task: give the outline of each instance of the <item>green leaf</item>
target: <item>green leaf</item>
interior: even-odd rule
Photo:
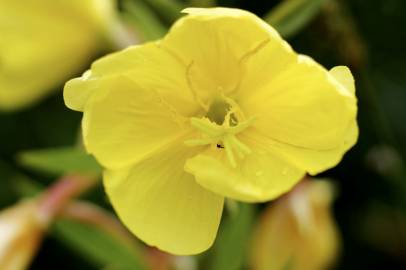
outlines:
[[[294,268],[294,258],[292,257],[289,259],[288,260],[284,266],[281,270],[293,270]]]
[[[0,159],[0,206],[5,201],[9,200],[11,202],[8,204],[14,203],[16,198],[12,197],[32,197],[40,193],[43,187],[37,182],[36,182],[17,170],[12,166],[4,161]]]
[[[238,209],[230,215],[223,221],[216,241],[212,251],[212,256],[210,264],[210,270],[234,270],[243,269],[247,253],[247,249],[251,234],[255,213],[254,205],[238,203]]]
[[[142,37],[143,41],[155,40],[160,38],[165,35],[168,29],[159,19],[152,9],[141,0],[127,0],[123,1],[124,17],[135,29],[138,33]]]
[[[94,226],[67,219],[60,219],[53,227],[52,232],[57,238],[73,250],[99,267],[110,267],[111,269],[122,270],[143,270],[147,269],[140,257],[140,252],[135,246],[127,244],[122,241],[117,240],[114,236],[107,233]]]
[[[101,173],[101,167],[93,157],[85,153],[84,151],[77,148],[69,147],[65,147],[63,148],[56,148],[26,151],[18,154],[17,159],[20,164],[25,167],[54,175],[57,175],[69,173]]]
[[[191,7],[204,7],[206,8],[218,6],[216,0],[188,0],[186,6]]]
[[[164,18],[166,22],[171,23],[175,21],[181,16],[181,12],[185,7],[182,3],[176,0],[145,0],[152,8]]]
[[[323,5],[328,0],[285,0],[269,12],[264,18],[269,24],[276,28],[281,35],[286,38],[294,35],[306,26],[318,13]]]

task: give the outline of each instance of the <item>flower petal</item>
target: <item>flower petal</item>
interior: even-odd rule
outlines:
[[[190,129],[185,123],[184,118],[178,114],[172,107],[164,102],[158,92],[142,88],[129,77],[116,75],[104,80],[100,80],[97,91],[92,96],[85,106],[83,122],[82,121],[84,143],[88,152],[94,155],[102,165],[110,169],[124,167],[146,158],[176,140]]]
[[[250,138],[254,138],[269,151],[279,154],[283,158],[297,167],[308,172],[313,175],[333,167],[339,163],[346,151],[354,145],[358,137],[358,127],[356,121],[356,115],[354,114],[349,118],[349,122],[344,130],[340,143],[336,147],[329,149],[315,149],[298,146],[276,140],[272,138],[272,135],[261,133],[259,128],[250,129],[250,132],[244,135]],[[355,99],[354,95],[355,91],[354,80],[348,68],[340,66],[332,69],[330,73],[336,80],[336,82],[340,83],[348,92]]]
[[[356,99],[354,94],[348,91],[322,67],[308,57],[299,55],[294,63],[289,65],[276,74],[270,74],[268,80],[257,83],[260,87],[253,90],[248,88],[240,90],[246,93],[239,103],[247,115],[256,116],[257,120],[253,125],[263,136],[271,138],[276,141],[300,148],[323,150],[331,150],[341,146],[350,123],[354,120],[356,113]],[[273,55],[267,55],[265,49],[260,51],[250,59],[252,65],[263,65],[265,61],[269,61]],[[257,75],[259,80],[265,76],[251,73],[247,77],[253,76],[254,80]],[[245,87],[250,85],[241,84]]]
[[[335,166],[340,162],[344,154],[356,143],[358,136],[358,128],[355,115],[354,118],[350,122],[339,146],[335,148],[327,150],[320,150],[298,147],[271,139],[270,136],[264,136],[254,130],[250,129],[250,133],[246,133],[245,136],[249,136],[250,138],[254,138],[264,146],[266,146],[267,150],[279,154],[297,167],[313,175],[317,174]],[[346,67],[340,66],[332,69],[329,73],[351,93],[354,94],[355,92],[354,80],[349,69]]]
[[[70,80],[65,84],[63,94],[65,103],[67,107],[73,110],[79,111],[83,111],[86,103],[89,99],[93,93],[98,87],[100,81],[95,79],[91,79],[91,70],[87,70],[82,76],[83,77],[75,78]]]
[[[187,116],[195,113],[199,108],[192,94],[187,85],[186,76],[186,67],[177,59],[165,50],[160,48],[159,42],[152,42],[143,45],[130,47],[120,52],[114,53],[100,59],[93,63],[91,70],[85,73],[82,77],[71,80],[66,84],[64,92],[65,101],[68,107],[72,109],[82,111],[87,101],[94,91],[98,88],[99,81],[115,75],[128,75],[139,85],[143,88],[147,89],[151,89],[159,93],[163,100],[172,106],[179,112]]]
[[[302,148],[290,145],[273,140],[255,133],[256,132],[251,132],[250,136],[255,137],[255,139],[263,145],[266,145],[267,150],[276,154],[295,166],[307,172],[312,175],[315,175],[337,165],[341,160],[346,151],[354,145],[358,136],[358,129],[355,119],[350,125],[343,139],[343,142],[341,146],[330,150],[318,150]]]
[[[195,254],[208,249],[212,244],[215,238],[220,220],[223,206],[223,197],[218,196],[197,184],[191,175],[183,171],[183,165],[186,159],[196,151],[185,147],[180,140],[179,145],[174,145],[170,148],[150,158],[139,163],[126,171],[107,171],[104,176],[105,188],[114,207],[120,218],[129,229],[142,240],[149,244],[165,251],[180,255]]]
[[[349,91],[350,93],[355,94],[355,84],[354,79],[351,72],[349,68],[345,66],[337,66],[333,68],[332,68],[329,72],[339,83],[345,87],[345,89]]]
[[[272,39],[278,42],[282,40],[276,31],[255,15],[246,11],[236,9],[224,8],[211,8],[207,9],[193,8],[189,8],[183,11],[189,14],[182,18],[173,26],[168,34],[162,41],[162,45],[175,54],[189,67],[188,74],[190,81],[191,87],[200,97],[206,103],[213,95],[230,92],[236,89],[239,83],[239,79],[242,75],[241,62],[247,56],[263,44]]]
[[[204,187],[217,193],[234,199],[249,202],[261,202],[273,199],[281,195],[287,191],[303,177],[305,172],[279,158],[278,155],[268,151],[264,151],[264,148],[253,140],[248,139],[241,136],[240,139],[251,148],[252,153],[245,156],[244,160],[240,160],[236,168],[231,166],[224,149],[213,147],[198,155],[188,160],[185,165],[185,171],[192,173],[195,177],[197,182]]]

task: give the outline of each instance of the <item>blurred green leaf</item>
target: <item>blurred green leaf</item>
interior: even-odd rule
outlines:
[[[32,197],[37,195],[41,192],[43,188],[41,184],[23,175],[16,174],[11,179],[12,182],[13,180],[13,188],[16,193],[21,197]]]
[[[286,263],[282,270],[292,270],[294,269],[293,258],[293,257],[289,259]]]
[[[0,159],[0,207],[4,205],[8,205],[14,203],[18,198],[23,197],[31,197],[37,195],[42,189],[41,185],[23,174],[6,162]]]
[[[289,37],[294,35],[306,26],[318,13],[323,5],[328,0],[285,0],[269,12],[264,18],[268,23],[277,29],[280,34],[284,37]]]
[[[153,10],[141,0],[123,0],[124,15],[123,15],[126,20],[133,25],[135,29],[142,37],[143,41],[155,40],[160,38],[169,30],[165,26],[159,19]]]
[[[14,178],[16,178],[16,174],[13,168],[6,162],[0,159],[0,209],[14,203],[17,200],[18,196],[15,191],[14,187],[15,183]]]
[[[57,222],[53,228],[53,233],[60,240],[87,259],[91,260],[95,264],[100,267],[105,267],[107,266],[117,270],[143,270],[147,269],[140,257],[139,251],[134,247],[119,241],[113,236],[89,224],[82,223],[68,219],[62,219]]]
[[[210,267],[211,270],[237,270],[243,268],[247,254],[247,249],[250,239],[252,226],[254,221],[255,209],[254,205],[238,203],[238,210],[234,213],[230,215],[223,221],[216,241],[212,251],[213,257],[211,258]]]
[[[81,149],[70,147],[64,147],[62,148],[57,148],[34,150],[26,151],[18,154],[17,159],[20,164],[28,168],[48,173],[52,175],[57,175],[74,172],[79,173],[101,173],[101,167],[93,157],[87,154]]]
[[[181,12],[185,7],[180,1],[174,0],[143,0],[145,1],[159,14],[164,18],[166,22],[171,23],[175,21],[181,16]]]
[[[217,6],[217,1],[215,0],[188,0],[186,6],[191,7],[213,7]]]

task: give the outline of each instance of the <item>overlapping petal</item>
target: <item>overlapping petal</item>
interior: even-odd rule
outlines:
[[[340,146],[351,121],[356,117],[356,100],[354,94],[350,92],[323,68],[309,57],[299,55],[290,65],[274,74],[269,74],[268,79],[257,83],[258,88],[249,88],[250,84],[243,82],[241,92],[246,94],[239,100],[239,104],[248,115],[257,116],[257,121],[253,124],[259,133],[281,143],[299,148],[321,150],[331,150]],[[250,69],[251,65],[263,65],[267,61],[272,62],[272,54],[268,54],[266,49],[260,51],[249,60],[247,70],[254,72],[259,69]],[[247,74],[247,80],[261,79],[268,77],[259,73]],[[262,72],[268,73],[266,68]]]
[[[175,144],[163,151],[141,162],[127,170],[107,171],[104,176],[105,189],[114,207],[121,219],[131,231],[148,244],[178,255],[199,253],[209,248],[212,244],[216,235],[222,212],[223,202],[223,197],[216,195],[197,184],[192,176],[183,170],[185,160],[196,152],[182,145],[180,140],[179,145]]]
[[[124,167],[145,158],[182,135],[188,127],[186,117],[198,113],[201,109],[196,102],[186,83],[185,72],[186,68],[180,61],[161,48],[159,43],[154,42],[141,46],[135,46],[118,53],[112,54],[97,61],[93,64],[91,70],[85,73],[81,78],[73,79],[66,84],[64,94],[65,102],[71,109],[84,110],[83,128],[84,132],[84,140],[87,150],[91,153],[105,166],[109,168]]]
[[[348,118],[348,125],[343,129],[344,133],[339,144],[337,146],[330,149],[322,149],[302,147],[281,142],[273,139],[271,134],[262,134],[253,128],[250,133],[245,135],[256,139],[270,151],[276,153],[295,166],[314,175],[333,167],[339,163],[344,155],[355,143],[358,137],[358,127],[356,121],[356,115],[354,114]],[[350,71],[347,67],[335,67],[329,72],[345,89],[355,99],[354,95],[355,91],[354,80]]]
[[[203,9],[197,8],[189,8],[183,11],[188,14],[177,22],[171,29],[167,36],[162,40],[162,46],[173,52],[176,55],[188,66],[188,76],[191,87],[197,94],[201,98],[203,103],[207,102],[212,97],[221,93],[228,93],[234,91],[238,86],[240,79],[244,72],[241,67],[241,63],[245,58],[270,40],[277,40],[284,43],[275,30],[253,14],[242,10],[222,8]]]
[[[85,105],[94,90],[99,88],[98,84],[102,81],[116,75],[127,75],[135,81],[143,88],[156,92],[161,96],[162,100],[179,112],[186,116],[197,112],[199,108],[191,92],[188,87],[186,79],[186,66],[160,46],[159,42],[152,42],[141,46],[133,46],[119,52],[111,54],[96,61],[92,65],[91,70],[86,72],[82,77],[71,80],[65,85],[64,96],[67,106],[75,110],[83,111]]]
[[[240,139],[249,146],[252,152],[239,161],[236,168],[231,165],[223,149],[215,147],[211,147],[204,152],[188,160],[185,165],[185,170],[191,173],[195,176],[197,182],[204,187],[217,193],[238,200],[249,202],[261,202],[273,199],[286,192],[304,176],[305,171],[280,158],[276,153],[269,151],[255,140],[241,135]]]
[[[82,123],[84,143],[88,152],[92,154],[107,168],[118,168],[127,166],[146,158],[172,143],[188,131],[188,127],[185,123],[185,119],[164,102],[159,94],[151,89],[145,89],[140,86],[131,78],[127,75],[117,75],[104,80],[100,81],[97,90],[86,104]]]

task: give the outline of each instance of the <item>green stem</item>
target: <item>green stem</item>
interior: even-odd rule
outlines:
[[[134,28],[138,33],[144,41],[154,40],[160,38],[167,32],[167,28],[159,19],[151,8],[142,1],[140,0],[124,0],[123,3],[124,12],[123,16]]]
[[[68,175],[63,177],[59,180],[53,185],[41,194],[39,200],[39,212],[43,215],[44,220],[51,221],[63,210],[72,199],[78,196],[92,187],[97,183],[97,177],[86,176],[76,175]]]

